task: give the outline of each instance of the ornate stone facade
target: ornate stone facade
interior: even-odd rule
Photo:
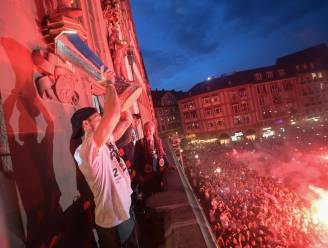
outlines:
[[[97,79],[88,69],[93,69],[97,76],[106,68],[117,73],[118,82],[128,85],[132,83],[142,90],[141,97],[129,108],[132,112],[141,114],[143,122],[155,119],[150,93],[150,89],[137,41],[130,9],[130,3],[126,0],[101,2],[100,0],[48,0],[36,1],[29,0],[25,1],[3,1],[0,13],[0,37],[1,78],[0,90],[3,102],[3,116],[1,112],[1,158],[0,183],[7,186],[0,190],[0,201],[8,203],[0,214],[5,214],[6,223],[11,223],[7,241],[13,247],[20,247],[22,243],[29,247],[86,247],[95,247],[95,242],[89,220],[87,215],[81,216],[81,212],[89,212],[90,202],[80,196],[84,189],[78,175],[71,152],[74,144],[70,144],[71,129],[70,118],[73,112],[78,108],[91,105],[99,107],[103,99],[92,95],[93,85],[97,83]],[[56,47],[58,36],[63,34],[63,31],[76,34],[84,48],[84,54],[78,47],[70,46],[71,55],[75,54],[79,60],[75,63],[60,53]],[[14,176],[11,178],[4,176],[4,168]],[[104,66],[95,65],[94,57],[99,59]],[[130,92],[123,91],[122,98],[129,97]],[[139,137],[143,137],[141,124],[138,129]],[[109,4],[115,9],[105,12]],[[4,158],[13,162],[3,164]],[[3,179],[11,182],[3,184]]]

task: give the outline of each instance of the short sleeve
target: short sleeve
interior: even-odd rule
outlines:
[[[79,146],[75,152],[74,157],[80,167],[83,163],[90,165],[90,166],[94,165],[99,156],[99,150],[94,141],[93,135],[91,133],[90,135],[86,135],[81,145],[82,146]]]

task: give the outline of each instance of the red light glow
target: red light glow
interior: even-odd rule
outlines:
[[[311,189],[318,195],[318,199],[312,201],[311,207],[312,217],[314,222],[320,224],[324,226],[324,228],[328,228],[328,210],[327,212],[328,206],[328,191],[323,190],[323,189],[312,186],[310,186],[310,190]]]

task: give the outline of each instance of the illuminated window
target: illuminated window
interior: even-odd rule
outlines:
[[[317,79],[317,74],[315,73],[311,73],[312,77],[312,79]]]
[[[320,72],[318,72],[317,76],[318,74],[318,78],[323,78],[323,74]]]
[[[273,77],[273,72],[272,71],[268,71],[267,73],[266,71],[266,75],[267,79],[272,79]]]

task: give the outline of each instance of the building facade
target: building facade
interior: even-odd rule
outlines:
[[[133,104],[130,110],[135,113],[141,113],[142,121],[156,121],[147,77],[137,40],[129,0],[82,0],[66,1],[62,0],[26,1],[13,1],[3,1],[0,13],[0,59],[1,63],[0,104],[1,136],[0,145],[0,209],[0,247],[96,247],[92,229],[92,216],[86,213],[92,205],[85,197],[81,180],[72,156],[71,127],[70,119],[75,110],[85,106],[94,106],[100,109],[103,99],[93,95],[92,87],[107,69],[115,72],[116,80],[123,87],[134,85],[142,88],[141,96]],[[142,136],[142,128],[140,124],[138,136]]]
[[[234,135],[246,136],[253,140],[255,134],[261,135],[262,130],[268,126],[289,124],[294,121],[317,116],[324,116],[328,109],[327,95],[328,75],[328,48],[324,43],[277,59],[276,64],[271,66],[236,72],[232,74],[213,78],[195,85],[178,102],[184,135],[197,135],[201,137],[215,137],[224,139],[228,137],[239,140]]]
[[[158,131],[161,137],[166,137],[175,134],[182,134],[182,127],[179,113],[178,100],[184,93],[180,91],[176,91],[172,90],[170,91],[160,90],[156,90],[151,92],[156,115]]]

